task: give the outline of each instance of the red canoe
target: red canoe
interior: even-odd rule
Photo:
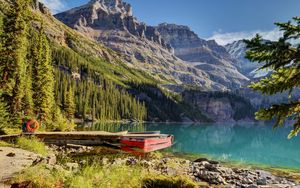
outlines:
[[[127,137],[129,136],[123,136],[121,139],[121,149],[125,151],[131,152],[142,153],[146,153],[154,151],[163,149],[172,146],[173,140],[174,140],[172,135],[168,135],[160,134],[161,135],[156,135],[152,137],[137,137],[133,136]]]

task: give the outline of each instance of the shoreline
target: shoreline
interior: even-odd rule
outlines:
[[[150,153],[144,156],[137,156],[114,149],[105,147],[66,146],[59,146],[51,145],[46,147],[49,152],[48,156],[41,156],[33,161],[31,166],[11,180],[10,183],[16,183],[33,182],[33,177],[28,177],[26,171],[30,172],[40,170],[42,174],[46,171],[54,174],[58,172],[65,175],[75,177],[84,172],[85,168],[94,168],[94,166],[100,169],[109,169],[113,168],[120,169],[124,168],[130,171],[137,170],[144,175],[138,178],[143,179],[150,178],[154,182],[158,181],[156,177],[161,176],[167,179],[181,177],[185,177],[185,181],[192,183],[201,187],[221,186],[239,186],[246,187],[253,186],[260,187],[267,186],[288,187],[292,187],[300,184],[300,173],[294,174],[290,174],[282,172],[278,173],[269,169],[264,169],[253,167],[228,164],[215,160],[211,160],[207,158],[198,156],[180,156],[166,152],[156,152]],[[167,183],[175,183],[175,181]],[[148,176],[149,173],[153,175]]]
[[[209,160],[214,160],[218,161],[222,164],[231,167],[239,167],[243,168],[244,167],[248,167],[264,169],[271,169],[279,171],[291,171],[300,174],[300,166],[299,168],[295,167],[283,166],[273,166],[269,164],[258,163],[248,162],[241,162],[233,160],[225,160],[217,159],[207,154],[198,154],[180,153],[164,152],[162,153],[166,153],[168,155],[173,155],[176,157],[190,160],[194,160],[201,157],[211,159]]]

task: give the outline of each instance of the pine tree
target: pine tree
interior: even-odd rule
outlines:
[[[0,130],[1,132],[3,128],[8,127],[9,123],[9,115],[7,109],[7,104],[3,101],[1,92],[0,94]]]
[[[53,69],[51,61],[51,54],[48,41],[46,36],[42,28],[41,28],[37,37],[38,39],[36,44],[33,48],[33,57],[35,57],[33,60],[33,88],[34,94],[33,92],[35,107],[35,113],[38,114],[39,119],[42,121],[48,118],[55,103],[54,98],[54,76]]]
[[[0,88],[3,92],[5,98],[8,103],[10,112],[14,119],[14,122],[17,123],[21,116],[22,102],[24,91],[25,84],[26,58],[28,42],[27,38],[28,28],[29,21],[28,23],[29,0],[16,0],[11,2],[8,13],[4,20],[4,25],[2,39],[1,41],[2,45],[0,53],[0,60],[1,64],[0,71],[1,75]]]
[[[299,43],[294,45],[290,42],[299,40],[300,36],[300,17],[293,17],[294,22],[280,23],[276,23],[280,30],[283,31],[283,35],[278,41],[266,41],[262,39],[262,37],[258,35],[254,38],[246,41],[248,49],[246,56],[249,60],[262,63],[261,69],[272,69],[272,74],[251,85],[250,87],[255,90],[259,91],[266,95],[271,95],[287,91],[291,94],[294,88],[300,88],[300,55],[299,51],[300,47]],[[262,109],[256,113],[256,118],[260,120],[266,120],[277,119],[274,127],[283,126],[287,118],[290,118],[294,120],[293,128],[289,136],[290,137],[295,136],[300,130],[300,100],[296,100],[290,102],[279,104],[275,104],[268,108]]]
[[[32,117],[34,113],[34,107],[32,87],[32,66],[31,62],[27,61],[26,70],[24,93],[24,95],[22,101],[23,101],[22,106],[22,112],[24,112],[24,115],[30,117]]]
[[[76,108],[74,100],[74,92],[72,87],[70,84],[68,91],[67,89],[66,96],[64,106],[64,110],[67,118],[70,120],[72,120],[73,117],[74,119],[75,109],[76,111],[75,107]]]

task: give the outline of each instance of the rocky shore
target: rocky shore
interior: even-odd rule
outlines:
[[[269,187],[276,187],[280,188],[295,187],[297,183],[285,177],[281,177],[273,175],[269,172],[262,170],[258,170],[243,168],[235,168],[224,165],[217,161],[213,161],[205,158],[200,158],[194,161],[184,159],[175,157],[155,156],[149,156],[145,157],[128,155],[112,157],[108,155],[103,156],[100,154],[93,160],[102,165],[109,167],[121,165],[134,166],[139,166],[150,173],[161,174],[159,175],[182,176],[187,176],[199,184],[199,187],[246,187],[251,188],[260,187],[264,188]],[[72,155],[72,156],[85,154],[89,154],[95,155],[95,150],[91,147],[79,147],[75,146],[69,147],[63,147],[51,146],[50,148],[53,154],[46,157],[40,157],[33,161],[33,165],[40,164],[45,164],[47,169],[54,169],[64,171],[76,171],[89,162],[84,159],[78,159],[71,162],[67,162],[63,164],[59,163],[57,159],[59,156],[66,155]]]

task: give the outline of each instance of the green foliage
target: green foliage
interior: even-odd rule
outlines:
[[[49,119],[48,119],[44,122],[47,130],[60,131],[70,131],[74,130],[75,126],[76,126],[73,121],[74,120],[69,120],[69,121],[64,117],[59,107],[58,106],[54,106],[50,115]]]
[[[54,77],[52,64],[51,59],[51,53],[49,45],[48,40],[45,35],[43,29],[41,28],[37,36],[33,35],[36,41],[32,41],[32,59],[33,63],[32,67],[33,67],[32,73],[33,79],[33,94],[35,106],[35,113],[38,114],[41,121],[46,120],[49,116],[53,107],[54,103]]]
[[[39,118],[40,122],[45,121],[47,125],[50,120],[53,121],[50,117],[55,117],[53,118],[59,122],[52,122],[57,124],[60,129],[67,129],[72,125],[63,124],[63,117],[59,112],[54,110],[55,103],[54,98],[54,77],[50,47],[46,36],[41,26],[38,31],[30,26],[29,20],[30,14],[29,8],[30,0],[19,0],[15,1],[7,2],[1,7],[0,22],[1,29],[0,30],[1,38],[0,59],[1,63],[0,70],[0,75],[2,79],[0,85],[0,89],[3,94],[0,99],[2,104],[2,99],[5,100],[8,106],[7,110],[5,110],[5,104],[1,105],[0,111],[3,121],[6,121],[5,111],[10,113],[9,121],[16,127],[21,124],[21,120],[31,118]],[[7,126],[4,122],[3,126]]]
[[[49,170],[43,165],[37,165],[29,168],[25,171],[14,178],[12,182],[22,182],[27,181],[32,182],[33,186],[39,188],[52,188],[59,187],[82,188],[106,188],[108,187],[113,188],[122,187],[126,188],[155,187],[159,187],[166,188],[173,187],[194,188],[199,186],[189,178],[185,176],[170,176],[160,175],[152,173],[146,172],[142,167],[138,166],[115,165],[111,166],[102,166],[96,163],[80,168],[78,172],[71,172],[60,168]]]
[[[53,59],[56,67],[55,74],[56,81],[55,90],[56,103],[61,106],[66,115],[69,116],[74,112],[72,101],[72,97],[75,99],[75,111],[76,117],[85,119],[94,120],[96,119],[101,120],[125,120],[123,119],[139,121],[146,119],[146,108],[143,103],[139,102],[121,87],[119,87],[112,81],[106,78],[104,73],[99,73],[100,69],[91,67],[89,62],[84,58],[73,51],[66,48],[61,47],[53,49]],[[72,95],[71,90],[74,92],[74,97]]]
[[[23,173],[19,174],[15,177],[14,177],[12,181],[14,182],[18,182],[18,183],[27,181],[32,182],[34,188],[53,188],[62,187],[62,183],[68,176],[68,174],[63,170],[58,169],[56,170],[51,170],[47,169],[44,165],[37,165],[26,169]]]
[[[75,107],[76,109],[75,103],[74,92],[71,86],[69,86],[69,88],[65,94],[64,106],[64,110],[66,114],[66,117],[70,120],[72,120],[73,117],[74,119],[75,109],[76,111]]]
[[[1,132],[5,131],[3,130],[4,128],[9,126],[10,125],[9,120],[9,116],[7,108],[7,104],[3,101],[1,93],[0,94],[0,132]]]
[[[8,13],[5,17],[3,21],[3,32],[1,37],[1,41],[2,45],[0,53],[0,59],[1,65],[0,69],[1,77],[0,88],[4,93],[5,98],[9,106],[10,113],[12,116],[14,122],[19,122],[21,115],[22,104],[22,100],[24,95],[25,79],[26,67],[26,58],[28,42],[27,38],[28,28],[28,22],[29,0],[17,0],[11,2]]]
[[[182,100],[181,96],[160,88],[156,85],[146,84],[140,84],[130,83],[130,87],[129,92],[138,97],[140,101],[144,101],[146,107],[148,111],[148,119],[152,121],[169,121],[178,122],[182,121],[183,117],[187,117],[192,120],[209,122],[210,120],[204,115],[200,111],[189,104]]]
[[[271,95],[288,91],[291,93],[294,88],[299,88],[300,84],[300,70],[299,66],[300,58],[299,50],[300,44],[294,45],[291,42],[300,38],[300,17],[294,17],[294,22],[280,23],[276,23],[280,30],[283,31],[283,36],[277,41],[264,41],[261,36],[258,35],[254,38],[246,41],[248,49],[246,56],[249,60],[262,63],[261,69],[272,69],[272,74],[260,80],[259,82],[251,84],[250,88],[261,92],[267,95]],[[289,137],[295,136],[300,130],[300,100],[295,100],[288,103],[275,104],[266,109],[262,109],[255,114],[258,120],[267,120],[276,119],[274,127],[283,126],[287,118],[295,120],[294,121],[293,129],[290,134]]]
[[[13,147],[13,144],[7,142],[1,141],[0,142],[0,146],[3,147]]]
[[[200,186],[189,178],[184,176],[177,177],[179,176],[173,176],[155,175],[149,175],[143,179],[143,186],[141,187],[148,188],[158,188],[156,187],[163,188],[196,188]]]
[[[37,138],[33,137],[28,138],[24,137],[20,137],[17,139],[16,146],[26,150],[34,152],[45,156],[46,154],[47,156],[48,152],[44,143],[38,140]]]
[[[109,187],[113,188],[122,187],[135,188],[141,187],[142,169],[138,167],[128,166],[123,165],[111,166],[108,168],[104,166],[100,166],[96,164],[89,166],[85,167],[82,171],[71,178],[67,182],[67,186],[73,188],[91,188],[95,187],[104,188]]]

